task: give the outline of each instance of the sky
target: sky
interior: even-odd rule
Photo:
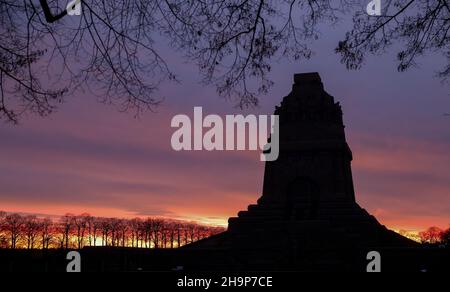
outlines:
[[[175,51],[169,64],[178,74],[181,84],[167,83],[159,90],[165,101],[153,112],[147,112],[137,118],[131,113],[120,112],[113,106],[100,103],[92,96],[80,94],[69,96],[56,113],[46,118],[25,116],[19,125],[0,123],[0,210],[55,216],[69,213],[116,217],[159,216],[198,221],[203,223],[226,226],[228,217],[234,216],[261,197],[264,166],[257,152],[225,151],[188,151],[177,152],[171,149],[170,138],[175,129],[170,127],[171,118],[177,114],[193,115],[193,106],[202,106],[205,114],[272,114],[275,107],[290,90],[294,73],[319,72],[326,91],[342,104],[348,144],[353,152],[352,168],[357,201],[383,224],[392,229],[422,230],[430,226],[450,227],[450,117],[443,114],[450,111],[449,86],[434,76],[445,60],[441,55],[433,54],[419,59],[419,66],[407,72],[396,72],[395,49],[381,56],[370,57],[360,71],[347,71],[333,50],[339,40],[343,38],[344,29],[324,28],[320,39],[311,45],[315,53],[310,60],[293,62],[288,60],[274,61],[271,76],[274,86],[268,94],[260,98],[260,107],[243,110],[236,109],[234,103],[218,97],[213,87],[201,85],[196,66],[181,60]]]

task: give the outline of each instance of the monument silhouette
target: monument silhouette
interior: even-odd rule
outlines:
[[[230,218],[227,232],[218,235],[187,246],[186,249],[226,249],[243,269],[330,269],[347,265],[353,266],[365,259],[367,251],[385,248],[400,248],[416,246],[416,243],[389,230],[356,203],[351,169],[352,153],[346,141],[341,105],[325,91],[318,73],[294,74],[294,83],[291,91],[275,109],[275,114],[279,115],[280,127],[280,153],[277,160],[266,162],[262,195],[256,204],[248,206],[248,210],[239,212],[237,217]]]

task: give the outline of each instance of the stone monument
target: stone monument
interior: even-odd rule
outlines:
[[[288,269],[323,270],[346,266],[354,268],[360,264],[366,255],[367,251],[385,248],[400,248],[415,246],[414,242],[384,227],[371,215],[356,203],[351,170],[352,153],[346,141],[341,106],[325,91],[319,73],[304,73],[294,75],[294,84],[292,90],[275,110],[280,122],[280,153],[277,160],[266,162],[262,195],[256,204],[248,206],[248,210],[239,212],[237,217],[229,219],[228,230],[219,235],[188,246],[185,248],[217,248],[228,250],[238,266],[244,269]]]

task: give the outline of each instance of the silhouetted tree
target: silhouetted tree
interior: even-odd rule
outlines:
[[[75,218],[76,217],[72,214],[67,213],[63,216],[60,221],[62,236],[63,242],[63,246],[65,243],[65,248],[68,249],[70,244],[69,240],[70,240],[71,233],[73,230]]]
[[[440,242],[442,233],[443,233],[442,229],[433,226],[433,227],[428,228],[427,230],[419,233],[420,238],[423,243],[435,244]]]
[[[5,217],[4,222],[4,226],[6,233],[9,236],[10,246],[13,250],[14,249],[16,248],[23,229],[24,224],[24,220],[22,216],[18,214],[14,213],[15,214],[10,214]]]
[[[449,6],[446,0],[385,0],[383,14],[378,17],[368,16],[359,1],[303,0],[266,1],[262,0],[119,0],[81,0],[83,10],[80,16],[68,17],[59,0],[28,1],[0,0],[0,114],[2,119],[17,122],[20,114],[29,111],[42,115],[50,114],[68,92],[85,89],[98,93],[104,101],[116,104],[123,110],[139,111],[154,108],[161,100],[155,96],[155,91],[165,80],[177,80],[160,52],[159,42],[164,40],[199,68],[203,83],[215,85],[219,94],[226,97],[236,97],[240,106],[255,105],[258,101],[256,96],[267,92],[272,85],[269,75],[272,60],[284,57],[296,60],[311,57],[311,51],[308,46],[309,40],[319,38],[318,26],[323,23],[335,24],[346,12],[355,11],[353,28],[335,49],[349,69],[359,69],[367,53],[381,53],[393,44],[404,45],[398,55],[398,70],[403,71],[414,65],[417,57],[428,52],[440,51],[448,61],[450,57],[448,40],[449,20]],[[55,89],[48,89],[55,79],[61,87]],[[448,63],[440,75],[447,76],[450,70]]]
[[[106,218],[100,218],[100,224],[102,240],[102,245],[104,246],[108,246],[108,237],[110,230],[110,223],[108,219]]]
[[[150,246],[151,242],[151,238],[153,231],[153,220],[150,218],[148,218],[142,222],[141,229],[141,247],[145,246],[145,248],[148,248]]]
[[[93,244],[94,239],[96,235],[97,229],[96,231],[95,221],[95,217],[91,216],[88,214],[86,214],[85,219],[87,231],[88,241],[89,246],[92,246]]]
[[[169,243],[170,248],[172,248],[172,250],[175,246],[176,237],[177,227],[177,223],[173,222],[168,222],[167,225],[167,235]]]
[[[82,248],[85,236],[86,230],[88,226],[88,222],[90,219],[90,215],[86,213],[82,214],[82,215],[73,217],[74,226],[76,229],[77,244],[77,248],[80,249]]]
[[[63,249],[65,247],[64,245],[65,241],[64,226],[59,222],[53,224],[53,232],[54,230],[53,236],[56,242],[57,246],[57,248]]]
[[[27,249],[33,249],[35,246],[35,244],[39,234],[39,226],[38,219],[33,215],[29,215],[23,218],[23,229],[27,244]]]
[[[164,224],[163,220],[157,218],[155,219],[151,219],[151,239],[153,242],[153,243],[154,248],[158,248],[162,247],[160,245],[161,242],[160,239],[162,239],[161,235],[163,228],[163,224]]]
[[[41,239],[41,245],[42,249],[48,249],[53,237],[52,234],[54,234],[56,230],[54,228],[53,223],[50,218],[45,218],[39,221],[38,222],[38,229],[40,233]]]
[[[182,244],[181,240],[182,230],[183,230],[182,228],[182,224],[179,222],[178,221],[175,225],[176,233],[177,243],[177,247],[180,247]]]
[[[131,246],[134,247],[138,247],[139,234],[140,232],[142,222],[140,218],[134,218],[129,221],[129,225],[131,234]]]
[[[442,232],[441,237],[441,242],[447,246],[448,247],[450,247],[450,228],[448,228],[448,229]]]
[[[116,218],[110,218],[108,219],[110,228],[111,236],[111,246],[118,246],[119,244],[119,238],[120,240],[119,232],[120,228],[121,220]]]
[[[8,245],[6,236],[5,225],[5,221],[4,221],[7,214],[5,211],[1,211],[0,209],[0,248],[6,248]]]
[[[119,226],[119,230],[121,237],[121,246],[123,247],[128,246],[129,240],[129,234],[130,236],[129,229],[129,225],[127,220],[121,218]]]
[[[186,229],[189,237],[189,243],[193,243],[195,240],[196,229],[196,225],[191,223],[186,225]]]
[[[342,61],[350,69],[358,69],[364,63],[364,58],[367,53],[376,54],[383,53],[395,44],[403,44],[397,55],[399,71],[404,71],[416,65],[417,57],[432,52],[438,52],[442,53],[447,62],[438,74],[443,77],[447,77],[450,73],[450,52],[448,32],[450,28],[450,5],[447,0],[385,0],[383,4],[383,11],[381,16],[377,17],[369,16],[362,11],[354,15],[354,27],[339,44],[336,50],[342,57]]]
[[[96,246],[97,242],[97,233],[100,229],[101,231],[102,222],[100,218],[96,217],[94,217],[92,226],[92,235],[94,246]]]

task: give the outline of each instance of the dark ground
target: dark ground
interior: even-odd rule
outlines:
[[[268,264],[262,259],[261,263],[251,262],[246,262],[245,254],[237,254],[227,250],[152,249],[121,248],[103,247],[85,248],[80,251],[82,271],[86,272],[109,271],[171,271],[181,267],[186,271],[237,271],[274,270],[319,271],[358,271],[365,272],[367,263],[366,257],[367,251],[348,250],[332,251],[317,250],[305,256],[305,260],[301,265],[289,267],[281,267],[276,264]],[[379,251],[381,255],[381,271],[403,272],[407,271],[418,272],[424,270],[432,272],[437,271],[450,271],[450,249],[431,247],[418,248],[386,249]],[[6,272],[10,271],[17,272],[26,271],[41,272],[45,271],[54,272],[65,272],[68,260],[66,260],[67,250],[14,250],[2,249],[0,253],[0,272]]]

